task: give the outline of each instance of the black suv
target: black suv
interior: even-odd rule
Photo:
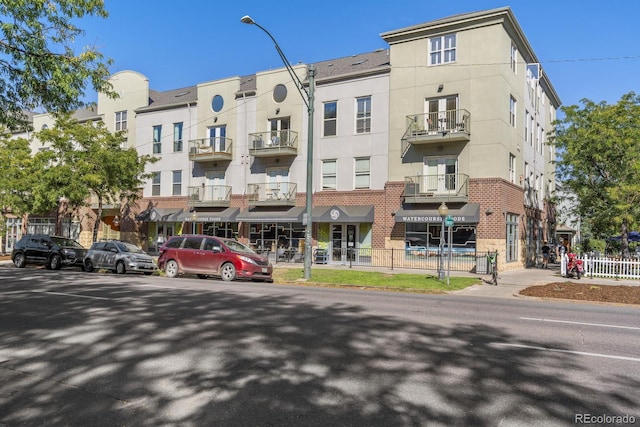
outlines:
[[[43,235],[24,235],[15,245],[12,254],[12,261],[17,268],[22,268],[29,264],[34,264],[45,265],[48,269],[57,270],[64,266],[76,266],[84,270],[83,260],[88,250],[74,240],[66,237]]]

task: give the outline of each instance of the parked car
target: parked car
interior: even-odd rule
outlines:
[[[86,271],[90,272],[96,269],[107,269],[119,274],[123,274],[129,272],[141,272],[147,275],[151,275],[157,268],[153,258],[134,244],[120,241],[102,241],[93,243],[84,259],[84,264]]]
[[[29,234],[24,236],[15,244],[12,254],[12,261],[17,268],[23,268],[28,264],[34,264],[45,265],[47,269],[57,270],[64,266],[72,266],[79,267],[84,270],[84,266],[83,261],[87,251],[82,245],[73,239],[59,236],[53,236],[38,234]]]
[[[233,239],[223,238],[205,235],[182,235],[171,237],[161,246],[158,267],[165,271],[166,275],[171,278],[184,273],[196,274],[201,278],[205,278],[211,275],[219,276],[225,281],[231,281],[237,278],[265,281],[272,281],[273,266],[266,257],[259,255],[249,247]]]

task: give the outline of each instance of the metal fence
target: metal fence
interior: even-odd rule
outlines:
[[[622,279],[640,279],[640,260],[636,258],[627,259],[604,257],[598,257],[590,256],[585,254],[578,257],[583,261],[584,269],[583,277],[594,277]],[[561,275],[566,277],[566,271],[568,259],[566,255],[561,257]]]
[[[487,271],[486,253],[477,252],[460,254],[452,253],[451,257],[445,252],[441,262],[441,257],[421,251],[416,251],[408,249],[381,249],[361,248],[355,249],[343,248],[341,249],[315,249],[313,256],[313,264],[330,264],[350,266],[357,266],[411,269],[438,270],[441,268],[452,271],[476,272],[484,275]],[[305,257],[281,257],[272,251],[265,254],[275,263],[301,263]]]

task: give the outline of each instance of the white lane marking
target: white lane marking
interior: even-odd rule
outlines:
[[[109,300],[110,298],[91,296],[83,295],[68,293],[64,293],[48,291],[33,291],[31,292],[38,293],[43,293],[56,295],[67,296],[77,297],[81,298],[94,299],[105,300]]]
[[[489,344],[504,347],[511,347],[544,351],[573,354],[578,355],[613,359],[640,362],[640,358],[602,354],[596,353],[584,352],[551,348],[508,343],[502,343],[494,342]]]
[[[543,322],[562,323],[578,325],[593,326],[599,327],[616,328],[621,329],[640,330],[640,327],[623,326],[619,325],[604,324],[590,323],[569,321],[549,319],[537,318],[520,317],[519,319],[524,320],[539,321]]]

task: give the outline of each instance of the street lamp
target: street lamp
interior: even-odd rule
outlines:
[[[442,222],[441,221],[440,241],[439,250],[440,254],[438,274],[438,279],[443,281],[444,277],[444,264],[443,260],[444,250],[444,242],[443,237],[444,239],[445,218],[448,214],[449,210],[444,201],[438,208],[438,212],[441,218]]]
[[[306,197],[304,263],[304,278],[308,280],[311,275],[312,253],[312,217],[313,163],[313,132],[314,112],[315,70],[312,64],[307,65],[309,88],[307,89],[294,71],[292,66],[284,54],[274,37],[265,28],[258,24],[249,16],[246,15],[241,18],[241,22],[247,24],[255,25],[268,35],[273,42],[276,50],[285,66],[307,108],[308,114],[307,164],[306,171]]]

